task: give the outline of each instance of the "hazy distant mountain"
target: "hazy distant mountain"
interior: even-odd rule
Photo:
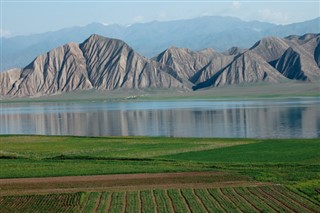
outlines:
[[[320,28],[319,24],[320,18],[300,23],[285,25],[276,25],[268,23],[255,21],[247,22],[237,18],[212,16],[214,17],[203,17],[187,20],[160,22],[156,21],[142,24],[134,24],[128,27],[117,25],[104,25],[97,23],[90,24],[83,27],[76,27],[68,28],[57,31],[25,36],[19,36],[11,38],[3,38],[2,42],[3,56],[2,70],[6,70],[10,68],[25,66],[38,55],[69,42],[81,42],[93,34],[97,34],[112,38],[121,39],[133,47],[136,51],[145,56],[151,57],[171,46],[188,48],[194,51],[210,47],[219,51],[225,51],[234,46],[245,48],[252,45],[258,40],[266,36],[277,36],[282,37],[295,34],[299,35],[307,33],[320,33]]]
[[[300,23],[296,23],[285,25],[280,25],[274,26],[264,31],[264,36],[271,35],[280,37],[284,37],[288,35],[302,35],[308,33],[319,33],[320,31],[320,17],[314,19],[305,21]]]
[[[125,28],[117,25],[105,26],[97,23],[93,23],[83,27],[76,27],[68,28],[57,31],[49,32],[40,34],[36,34],[25,36],[18,36],[11,38],[3,38],[2,41],[3,61],[2,70],[14,67],[24,67],[37,56],[52,49],[70,42],[80,43],[91,35],[95,33],[102,35],[111,35],[107,37],[116,37],[112,34],[117,34],[117,31]]]
[[[195,52],[189,49],[172,47],[164,51],[152,59],[146,58],[137,53],[129,46],[121,40],[107,38],[97,35],[92,35],[81,44],[70,43],[54,49],[35,58],[29,65],[22,69],[12,69],[0,74],[0,96],[7,97],[17,97],[49,95],[72,91],[93,89],[102,90],[113,90],[122,88],[131,89],[162,88],[178,88],[186,90],[195,90],[207,87],[215,87],[233,84],[260,82],[279,83],[294,80],[309,82],[320,80],[319,53],[320,34],[306,34],[302,36],[290,36],[284,39],[273,37],[264,38],[255,43],[252,47],[246,50],[235,48],[223,54],[209,48]]]

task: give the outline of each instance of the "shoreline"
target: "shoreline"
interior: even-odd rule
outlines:
[[[130,90],[122,89],[110,91],[94,90],[90,90],[76,91],[48,96],[34,97],[10,98],[1,98],[0,96],[1,103],[51,102],[91,102],[95,101],[116,102],[128,102],[161,101],[184,100],[205,100],[209,99],[215,101],[230,99],[262,99],[285,98],[314,98],[320,96],[320,87],[319,82],[309,83],[294,82],[296,83],[289,82],[291,83],[271,84],[257,84],[235,85],[205,89],[194,91],[187,91],[175,89],[147,89],[143,90],[135,89]]]

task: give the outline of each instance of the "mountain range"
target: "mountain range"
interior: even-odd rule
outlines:
[[[137,52],[146,57],[152,57],[169,47],[174,46],[188,48],[195,51],[210,47],[219,51],[225,51],[233,46],[244,48],[251,46],[258,40],[264,37],[271,36],[284,37],[288,35],[301,35],[307,32],[312,33],[320,33],[320,18],[315,19],[303,22],[286,25],[277,25],[265,22],[253,21],[248,22],[237,18],[230,17],[208,16],[193,19],[161,22],[157,21],[145,23],[134,24],[130,26],[112,25],[105,25],[97,23],[93,23],[86,26],[66,28],[61,30],[38,34],[8,38],[2,38],[2,58],[1,71],[17,67],[24,67],[37,56],[54,48],[70,42],[81,42],[93,34],[98,34],[106,37],[121,39],[134,48]]]
[[[142,56],[122,40],[108,38],[94,34],[80,44],[71,42],[38,56],[26,67],[11,69],[0,74],[0,97],[32,97],[57,94],[79,90],[95,89],[100,90],[114,90],[122,88],[131,89],[162,88],[177,88],[190,91],[205,88],[216,87],[234,84],[261,82],[279,83],[290,81],[317,82],[320,78],[320,34],[313,34],[309,33],[301,36],[292,35],[285,38],[267,37],[257,41],[249,50],[235,47],[223,52],[219,52],[211,48],[195,51],[185,48],[170,47],[151,59]]]

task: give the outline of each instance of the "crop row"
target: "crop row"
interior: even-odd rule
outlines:
[[[24,196],[14,196],[0,197],[0,212],[100,212],[121,213],[125,212],[129,213],[160,213],[175,212],[179,213],[226,212],[319,212],[320,207],[319,203],[285,187],[279,186],[262,186],[260,187],[243,187],[225,188],[203,189],[162,189],[135,191],[99,192],[91,192],[68,194],[63,194]]]
[[[76,212],[81,206],[81,199],[82,193],[76,193],[72,194],[62,194],[40,195],[14,196],[4,197],[0,198],[0,212],[40,212]]]

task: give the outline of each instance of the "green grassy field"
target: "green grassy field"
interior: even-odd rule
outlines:
[[[144,173],[184,171],[201,171],[212,170],[211,166],[200,163],[194,163],[171,160],[161,159],[162,155],[191,152],[195,150],[199,151],[255,142],[251,140],[223,139],[172,138],[151,137],[108,137],[110,138],[62,137],[28,136],[0,136],[0,148],[1,168],[0,178],[29,177],[49,177],[54,176],[77,175],[111,174],[128,173]]]
[[[154,199],[148,200],[148,191],[135,192],[121,191],[117,194],[110,192],[90,194],[56,195],[44,196],[36,195],[37,199],[44,199],[50,201],[55,196],[61,196],[68,200],[70,209],[77,209],[110,208],[110,212],[116,212],[120,208],[122,212],[126,209],[135,209],[139,203],[139,212],[150,212],[147,207],[141,206],[141,199],[157,207],[159,212],[169,212],[173,209],[177,212],[183,212],[187,207],[189,212],[194,208],[207,210],[218,208],[226,209],[240,201],[243,203],[236,208],[240,211],[250,206],[254,209],[273,209],[273,205],[284,208],[283,202],[297,209],[302,208],[298,201],[305,198],[311,200],[315,205],[319,205],[320,199],[319,191],[320,187],[320,139],[230,139],[208,138],[175,138],[153,137],[98,137],[94,138],[82,137],[38,136],[0,136],[0,178],[43,177],[81,175],[175,172],[192,171],[218,171],[227,172],[229,176],[236,178],[240,176],[255,181],[267,182],[284,185],[284,188],[258,188],[239,187],[228,189],[221,189],[217,193],[216,189],[183,189],[179,190],[170,188],[153,192]],[[16,205],[9,202],[14,197],[6,196],[0,199],[0,204]],[[283,194],[277,192],[277,198],[269,198],[278,191],[285,190]],[[222,205],[223,196],[230,197],[226,203]],[[30,200],[36,199],[23,196],[18,198]],[[253,203],[242,201],[251,198]],[[281,198],[285,201],[276,201]],[[172,202],[168,207],[168,201]],[[216,202],[220,202],[217,208]],[[262,200],[266,204],[261,204]],[[29,208],[26,204],[24,208]]]
[[[287,139],[283,140],[266,140],[261,142],[244,144],[230,147],[222,147],[219,149],[214,149],[199,151],[173,154],[173,155],[162,156],[163,159],[170,159],[179,162],[201,163],[212,164],[218,168],[245,174],[259,181],[267,181],[288,184],[297,183],[298,185],[304,183],[320,187],[320,157],[319,153],[320,149],[320,140],[318,139],[309,140],[303,139]],[[320,196],[313,192],[314,195],[317,195],[319,200]]]

